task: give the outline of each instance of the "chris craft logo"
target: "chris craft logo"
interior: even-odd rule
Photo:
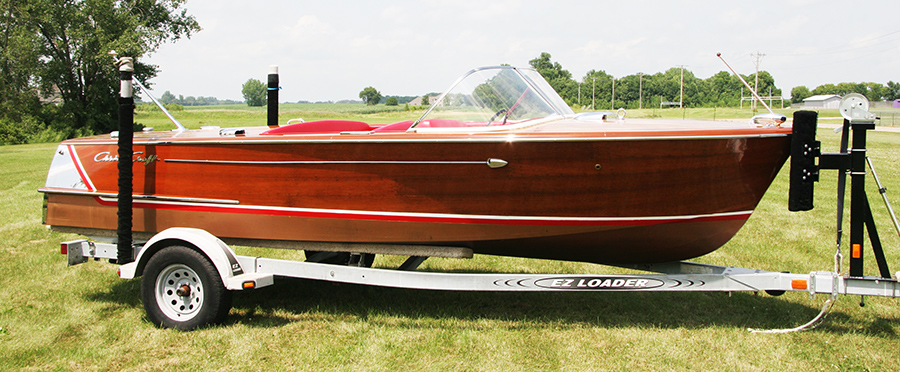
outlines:
[[[543,288],[560,289],[567,289],[600,290],[607,289],[611,290],[620,289],[647,289],[660,287],[664,285],[663,281],[657,279],[647,278],[619,277],[568,277],[566,278],[551,278],[541,279],[535,282],[535,285]]]
[[[138,164],[138,162],[148,165],[159,160],[158,155],[150,155],[145,157],[142,152],[134,152],[134,157],[133,162]],[[94,160],[96,162],[118,162],[118,155],[112,155],[109,151],[105,151],[99,153],[95,155]]]

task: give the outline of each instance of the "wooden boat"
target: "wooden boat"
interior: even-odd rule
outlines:
[[[376,126],[354,121],[328,120],[279,126],[135,133],[134,146],[134,232],[148,235],[176,226],[201,228],[223,239],[273,247],[307,249],[319,242],[366,253],[366,246],[382,247],[380,253],[400,252],[404,246],[464,247],[475,253],[603,263],[650,263],[687,259],[712,252],[732,238],[750,216],[789,154],[790,128],[743,123],[624,118],[624,112],[575,114],[534,69],[499,67],[473,70],[455,83],[419,120]],[[116,229],[116,138],[111,134],[63,141],[55,153],[45,188],[45,223],[54,228],[97,236]]]

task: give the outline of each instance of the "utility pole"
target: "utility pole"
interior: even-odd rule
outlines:
[[[614,106],[615,96],[615,78],[611,76],[612,80],[612,91],[611,106],[611,110],[615,110]]]
[[[642,79],[643,73],[639,71],[639,109],[642,109]]]
[[[765,56],[765,54],[761,54],[758,50],[756,53],[750,55],[755,58],[755,63],[756,71],[755,78],[754,91],[758,92],[758,80],[760,59]],[[754,99],[751,106],[754,111],[756,110],[756,99]]]
[[[595,110],[595,78],[596,77],[592,76],[592,101],[591,110]]]
[[[680,103],[680,108],[683,108],[683,85],[684,69],[687,65],[679,65],[681,69],[680,89],[680,100],[679,105]]]

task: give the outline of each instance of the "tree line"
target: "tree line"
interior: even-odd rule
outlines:
[[[621,108],[634,109],[646,107],[659,107],[666,102],[669,106],[700,107],[741,107],[741,98],[752,95],[739,78],[726,71],[721,71],[706,79],[699,78],[689,69],[676,67],[652,74],[639,73],[616,78],[602,70],[590,70],[578,81],[558,62],[552,61],[550,53],[543,52],[540,56],[529,61],[529,65],[537,70],[569,105],[586,109],[611,110]],[[784,92],[775,85],[775,79],[769,72],[762,70],[757,73],[740,76],[752,86],[758,84],[757,92],[761,96],[783,97],[788,102],[798,103],[814,95],[859,93],[864,95],[871,101],[891,100],[900,99],[900,84],[890,81],[886,84],[870,82],[826,84],[811,89],[801,86],[793,88],[789,97],[784,97]],[[368,105],[378,104],[383,98],[381,93],[372,87],[365,87],[358,96]],[[396,104],[392,99],[388,104]]]
[[[721,71],[706,79],[697,78],[690,70],[676,67],[653,74],[634,74],[616,78],[602,70],[590,70],[578,81],[557,62],[553,62],[549,53],[544,53],[529,62],[550,84],[569,105],[602,109],[652,107],[660,107],[661,102],[681,102],[681,92],[683,80],[683,107],[740,107],[741,96],[748,97],[752,95],[736,76],[726,71]],[[864,95],[871,101],[900,99],[900,84],[890,81],[886,84],[874,83],[853,83],[827,84],[811,89],[804,86],[792,88],[790,101],[796,103],[813,95],[859,93]],[[774,78],[768,71],[759,71],[757,92],[761,96],[783,96],[782,90],[776,86]],[[752,86],[756,80],[756,74],[740,75]]]
[[[197,21],[182,8],[184,0],[153,0],[131,1],[105,0],[6,0],[0,10],[0,140],[1,144],[60,140],[67,137],[108,132],[117,128],[117,99],[119,87],[119,75],[108,52],[115,49],[123,56],[136,57],[134,76],[144,82],[157,75],[157,66],[140,63],[140,57],[155,50],[163,43],[189,37],[200,29]]]
[[[244,102],[227,99],[221,100],[215,97],[191,96],[186,97],[182,95],[176,96],[169,91],[165,91],[159,98],[159,101],[165,105],[175,104],[183,106],[203,106],[210,105],[233,104],[239,104]]]

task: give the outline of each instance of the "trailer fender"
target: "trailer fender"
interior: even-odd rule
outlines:
[[[211,261],[228,289],[240,289],[233,288],[232,278],[244,274],[244,271],[236,257],[235,253],[223,242],[215,236],[204,230],[192,228],[169,228],[155,235],[145,244],[136,257],[134,262],[121,266],[119,270],[119,276],[124,279],[131,279],[141,275],[151,256],[163,248],[174,245],[181,245],[196,249]]]

